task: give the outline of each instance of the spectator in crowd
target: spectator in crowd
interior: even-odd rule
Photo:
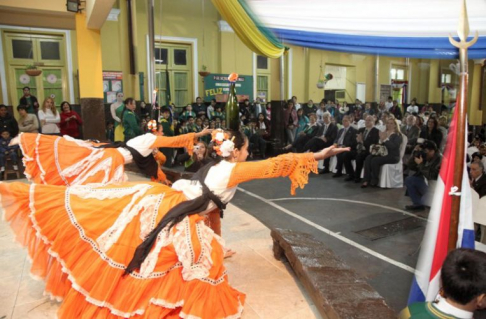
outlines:
[[[179,117],[179,119],[181,119],[187,121],[189,117],[196,118],[196,113],[193,111],[192,106],[193,105],[188,104],[185,109],[181,114]]]
[[[416,114],[416,119],[415,124],[419,129],[420,133],[421,132],[424,126],[424,121],[422,117],[417,115]]]
[[[401,132],[406,135],[408,140],[405,154],[411,154],[413,149],[414,148],[420,133],[419,128],[415,125],[416,119],[417,118],[413,115],[409,115],[406,119],[406,123],[401,126]]]
[[[319,109],[317,109],[316,114],[317,119],[317,123],[321,125],[324,123],[323,116],[326,113],[325,104],[324,102],[320,102],[319,107]]]
[[[163,135],[166,136],[174,136],[174,130],[173,125],[170,121],[170,111],[167,107],[163,107],[161,110],[161,117],[160,124],[162,127]]]
[[[344,127],[339,131],[337,136],[336,143],[339,147],[349,147],[351,151],[355,151],[356,149],[357,142],[356,138],[357,130],[350,125],[349,116],[344,116],[342,122]],[[336,170],[338,171],[332,177],[335,178],[343,176],[342,172],[343,164],[344,160],[343,153],[336,155],[337,161]]]
[[[486,196],[486,178],[485,169],[483,163],[480,161],[476,161],[471,163],[470,170],[470,184],[473,189],[478,193],[480,198]]]
[[[8,157],[12,161],[13,169],[17,171],[18,169],[18,157],[17,150],[19,149],[19,145],[9,145],[12,139],[8,130],[2,130],[0,134],[0,173],[5,173],[5,162]]]
[[[271,102],[267,102],[266,107],[266,117],[268,121],[271,121]]]
[[[329,108],[328,106],[327,110],[331,115],[335,119],[338,114],[338,110],[334,101],[330,100],[329,103]]]
[[[13,116],[9,114],[7,107],[6,105],[0,104],[0,130],[4,131],[5,130],[9,131],[11,137],[14,137],[18,135],[19,131],[19,129],[18,124],[16,120]]]
[[[246,119],[250,119],[251,117],[251,107],[252,107],[250,103],[249,99],[245,99],[243,103],[243,104],[240,105],[240,112],[239,110],[240,116],[242,115],[245,116]]]
[[[393,118],[393,116],[388,112],[386,111],[378,114],[380,114],[378,125],[377,123],[376,128],[382,132],[386,131],[387,130],[387,126],[386,124],[389,118]]]
[[[331,116],[329,112],[325,112],[323,116],[323,122],[315,136],[310,139],[303,147],[302,152],[318,150],[331,146],[334,142],[336,138],[338,131],[337,126],[331,122]],[[320,174],[325,174],[330,172],[329,168],[330,158],[324,160],[324,169],[320,171]]]
[[[301,107],[297,112],[298,120],[298,124],[296,132],[297,137],[301,131],[302,132],[306,127],[309,122],[309,118],[304,114],[304,111]]]
[[[292,96],[292,100],[294,104],[294,108],[296,109],[297,112],[301,107],[301,106],[298,102],[298,100],[296,96]]]
[[[312,113],[309,117],[309,122],[302,132],[299,133],[296,138],[292,144],[288,144],[282,151],[287,151],[294,150],[298,153],[302,153],[304,150],[304,148],[311,139],[316,135],[319,130],[319,126],[316,121],[316,115]]]
[[[317,108],[313,101],[314,100],[309,100],[307,104],[303,106],[304,112],[304,114],[307,116],[314,113],[315,114],[317,110]]]
[[[255,119],[251,119],[248,126],[244,130],[245,135],[248,137],[249,144],[249,148],[248,149],[251,154],[252,158],[253,157],[253,153],[255,149],[259,149],[260,155],[264,160],[266,157],[266,149],[267,143],[263,137],[261,132],[258,129],[257,124],[257,120]]]
[[[194,124],[195,131],[193,132],[197,133],[202,131],[203,129],[203,120],[200,118],[196,118],[195,121],[195,126]]]
[[[438,120],[438,128],[441,133],[442,137],[441,143],[442,144],[438,145],[440,151],[443,152],[445,148],[446,142],[447,141],[448,127],[447,118],[443,116],[440,116]]]
[[[111,121],[107,121],[106,125],[105,134],[107,140],[111,142],[114,142],[114,125],[113,121],[109,120]]]
[[[390,114],[394,115],[395,119],[400,120],[401,122],[402,118],[402,112],[399,106],[397,101],[393,101],[393,105],[392,106],[388,111]]]
[[[142,118],[146,118],[147,116],[151,118],[152,116],[152,108],[151,104],[147,104],[143,101],[140,101],[140,113]]]
[[[38,117],[33,114],[28,113],[27,111],[28,107],[25,105],[19,105],[17,108],[19,115],[19,120],[18,125],[20,132],[33,133],[38,133],[39,131],[39,123],[37,118]]]
[[[196,104],[195,102],[192,106],[193,111],[196,113],[196,117],[206,116],[207,112],[207,108],[203,101],[201,97],[197,97],[196,100]]]
[[[339,107],[339,111],[340,117],[341,119],[344,115],[348,115],[349,113],[349,108],[346,101],[343,101],[342,105]]]
[[[433,108],[429,106],[429,104],[427,100],[422,107],[420,109],[420,113],[422,114],[426,112],[426,111],[430,111],[432,109],[433,111]]]
[[[207,117],[209,120],[213,119],[214,114],[215,110],[217,104],[216,99],[212,99],[211,102],[211,103],[207,108]]]
[[[379,133],[380,139],[380,146],[376,148],[376,151],[372,150],[370,155],[365,159],[364,174],[364,182],[361,187],[365,188],[369,186],[376,187],[378,184],[380,169],[385,164],[397,164],[400,160],[400,147],[403,139],[398,124],[394,118],[389,118],[386,123],[386,131]]]
[[[370,149],[371,145],[378,144],[379,140],[379,130],[374,126],[374,122],[375,118],[370,115],[365,116],[365,127],[358,130],[358,134],[356,136],[356,140],[357,144],[355,149],[353,149],[349,152],[345,152],[346,156],[343,157],[344,166],[348,175],[345,181],[353,181],[353,180],[357,183],[361,183],[361,174],[362,170],[365,160],[370,153]],[[351,160],[355,159],[356,163],[356,168],[354,169]]]
[[[371,106],[371,103],[367,102],[365,104],[365,108],[363,112],[363,116],[370,115],[374,115],[375,113]]]
[[[30,94],[30,88],[26,85],[23,89],[23,95],[19,102],[20,105],[24,105],[27,106],[27,113],[34,114],[36,114],[38,110],[39,106],[39,105],[38,101],[36,97]]]
[[[212,159],[209,155],[209,148],[205,142],[199,141],[194,147],[192,156],[186,152],[183,154],[177,156],[177,162],[181,162],[184,163],[184,171],[191,172],[195,173],[201,168],[212,161]]]
[[[56,107],[52,98],[46,98],[43,103],[42,108],[38,111],[38,115],[41,127],[41,131],[43,134],[56,135],[60,134],[59,126],[60,120],[60,115]]]
[[[486,254],[480,251],[471,249],[460,248],[452,251],[447,255],[440,271],[440,282],[441,286],[440,293],[441,298],[435,302],[420,302],[414,303],[403,309],[399,315],[399,319],[426,318],[475,318],[474,311],[486,308]]]
[[[60,119],[61,135],[66,135],[70,136],[74,138],[78,138],[80,136],[79,127],[83,122],[79,114],[72,110],[72,106],[66,101],[61,103],[61,108],[62,112],[60,115]]]
[[[419,115],[419,108],[416,104],[416,98],[412,99],[411,104],[408,106],[406,111],[411,114],[417,115],[418,113]]]
[[[427,140],[421,145],[417,145],[409,161],[408,166],[411,170],[416,172],[413,176],[409,176],[406,178],[404,183],[407,189],[407,192],[411,199],[413,204],[405,207],[408,210],[419,210],[424,209],[424,204],[422,199],[426,196],[430,185],[430,181],[436,181],[439,174],[442,157],[435,142]]]
[[[298,125],[298,117],[293,102],[293,100],[289,100],[287,103],[287,107],[284,111],[284,123],[286,131],[287,137],[287,141],[291,144],[295,140],[296,132]]]
[[[263,113],[262,114],[266,117],[266,109],[264,106],[264,101],[260,100],[258,97],[254,103],[254,106],[252,112],[253,116],[256,118],[258,118],[259,114]]]
[[[222,106],[218,104],[219,105],[216,105],[214,114],[213,119],[217,121],[219,118],[219,122],[220,121],[224,119],[225,119],[225,114],[223,110],[222,111]]]
[[[393,106],[393,100],[392,96],[388,96],[387,100],[384,104],[384,105],[386,109],[387,110],[391,109]]]
[[[134,98],[127,98],[124,102],[125,109],[121,115],[122,124],[124,128],[124,134],[125,142],[133,138],[143,134],[140,123],[139,117],[135,114],[136,104]]]
[[[270,122],[266,119],[264,114],[263,113],[259,113],[258,116],[257,128],[264,139],[268,140],[270,137],[271,133],[270,126]]]
[[[434,142],[436,145],[440,146],[442,141],[442,134],[440,130],[438,128],[438,122],[436,118],[430,118],[427,122],[427,126],[423,128],[420,134],[420,137]]]

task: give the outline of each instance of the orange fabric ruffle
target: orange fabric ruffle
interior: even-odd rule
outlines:
[[[244,162],[236,163],[235,167],[232,171],[228,185],[229,188],[234,187],[241,183],[256,179],[262,179],[288,176],[291,181],[291,194],[295,196],[295,191],[297,187],[303,188],[308,182],[308,176],[310,172],[317,173],[318,162],[314,158],[314,154],[312,153],[297,154],[289,153],[265,160],[256,162]]]
[[[124,159],[121,153],[114,149],[97,149],[92,147],[92,143],[67,137],[52,136],[48,135],[27,133],[20,133],[20,146],[24,156],[23,161],[25,168],[25,174],[29,180],[37,184],[60,185],[65,185],[69,186],[94,183],[103,185],[122,182],[126,179],[124,173]]]
[[[16,234],[16,239],[27,248],[33,263],[31,271],[33,275],[44,279],[46,283],[46,292],[56,299],[63,301],[58,313],[61,318],[114,318],[123,317],[146,318],[177,317],[224,318],[240,316],[245,299],[245,295],[232,288],[228,283],[223,261],[224,253],[216,235],[204,224],[204,218],[198,215],[189,216],[170,230],[163,231],[140,270],[124,277],[124,269],[131,259],[136,248],[170,208],[186,199],[182,193],[160,184],[152,183],[93,188],[86,186],[67,187],[18,183],[0,184],[1,201],[7,220]]]
[[[186,148],[187,152],[191,155],[193,154],[194,143],[197,141],[195,133],[189,133],[185,134],[171,137],[167,136],[157,136],[156,141],[152,144],[151,148]]]

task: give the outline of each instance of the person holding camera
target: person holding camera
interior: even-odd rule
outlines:
[[[437,180],[439,174],[442,157],[435,142],[426,139],[422,145],[417,145],[408,164],[410,169],[416,172],[414,175],[410,176],[405,179],[405,184],[408,194],[411,199],[413,204],[405,207],[408,210],[419,210],[424,209],[423,199],[429,188],[429,182]]]
[[[194,173],[198,171],[202,167],[212,161],[211,157],[209,157],[209,153],[208,148],[206,143],[200,140],[194,147],[192,156],[187,152],[183,154],[177,156],[177,162],[184,163],[184,171],[188,172],[192,172]]]

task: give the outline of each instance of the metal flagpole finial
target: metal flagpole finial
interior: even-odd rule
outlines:
[[[459,19],[458,31],[457,32],[460,40],[459,42],[453,39],[453,38],[449,33],[449,39],[452,45],[460,49],[466,49],[473,45],[477,42],[478,38],[478,31],[476,31],[473,39],[469,42],[467,42],[467,38],[470,32],[466,4],[466,0],[463,0],[462,10],[461,11],[461,15]]]

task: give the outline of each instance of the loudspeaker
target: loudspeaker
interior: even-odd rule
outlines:
[[[66,7],[67,7],[67,11],[71,12],[75,12],[75,13],[79,11],[79,5],[78,0],[67,0]]]

